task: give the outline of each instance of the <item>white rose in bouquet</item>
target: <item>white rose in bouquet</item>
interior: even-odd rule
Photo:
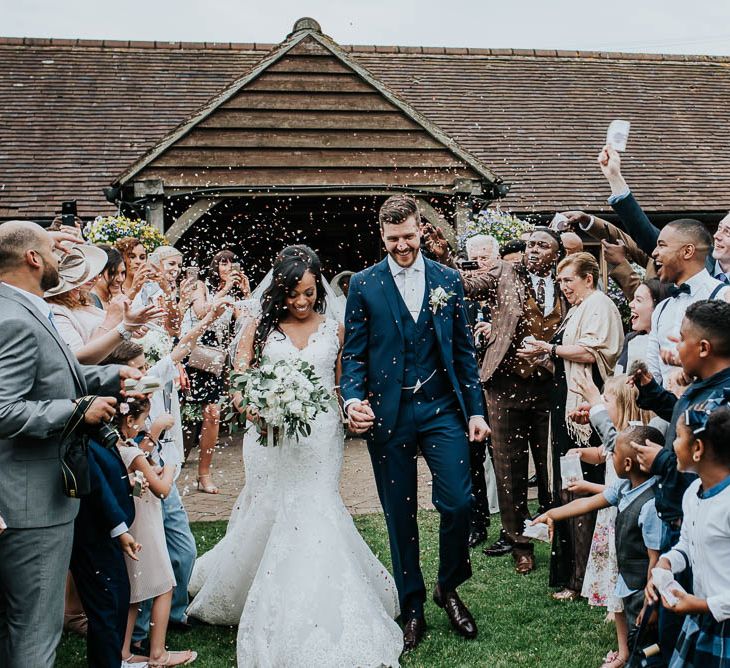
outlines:
[[[301,359],[291,359],[272,362],[264,358],[259,366],[250,368],[241,373],[235,372],[231,374],[231,390],[241,394],[242,414],[232,409],[225,418],[232,423],[232,431],[243,425],[243,413],[248,408],[255,409],[267,426],[267,435],[258,440],[264,445],[276,445],[282,435],[293,439],[311,434],[313,420],[321,413],[328,410],[335,399],[332,392],[324,387],[311,364]]]

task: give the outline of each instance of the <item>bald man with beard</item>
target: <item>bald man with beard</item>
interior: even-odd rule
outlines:
[[[37,224],[23,221],[10,221],[0,225],[0,421],[0,514],[7,527],[0,534],[0,665],[4,668],[43,668],[52,666],[62,629],[65,585],[73,538],[73,524],[80,502],[64,495],[59,460],[60,435],[76,407],[75,399],[98,394],[82,419],[89,426],[112,418],[123,379],[141,377],[141,373],[128,367],[81,366],[55,329],[50,307],[43,299],[44,292],[58,284],[59,276],[54,237]]]

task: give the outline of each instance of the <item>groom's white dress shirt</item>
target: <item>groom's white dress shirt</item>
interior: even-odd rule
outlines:
[[[395,262],[389,254],[387,261],[396,286],[415,322],[417,322],[419,317],[423,302],[426,285],[425,272],[425,263],[422,254],[419,252],[413,264],[408,267],[402,267]]]

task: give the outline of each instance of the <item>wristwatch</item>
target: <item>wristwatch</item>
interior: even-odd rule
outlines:
[[[127,341],[131,340],[132,336],[132,332],[126,329],[123,323],[119,323],[115,329],[119,334],[122,337],[123,341]]]

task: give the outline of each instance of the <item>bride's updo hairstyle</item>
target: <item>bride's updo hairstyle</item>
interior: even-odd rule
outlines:
[[[306,245],[293,245],[285,248],[277,256],[273,265],[271,282],[264,292],[261,298],[261,315],[254,338],[254,355],[255,361],[259,361],[260,355],[267,338],[273,330],[281,332],[280,321],[287,314],[286,298],[297,286],[307,271],[311,272],[315,279],[317,294],[314,310],[319,313],[325,313],[325,292],[322,279],[320,260],[314,251]]]

